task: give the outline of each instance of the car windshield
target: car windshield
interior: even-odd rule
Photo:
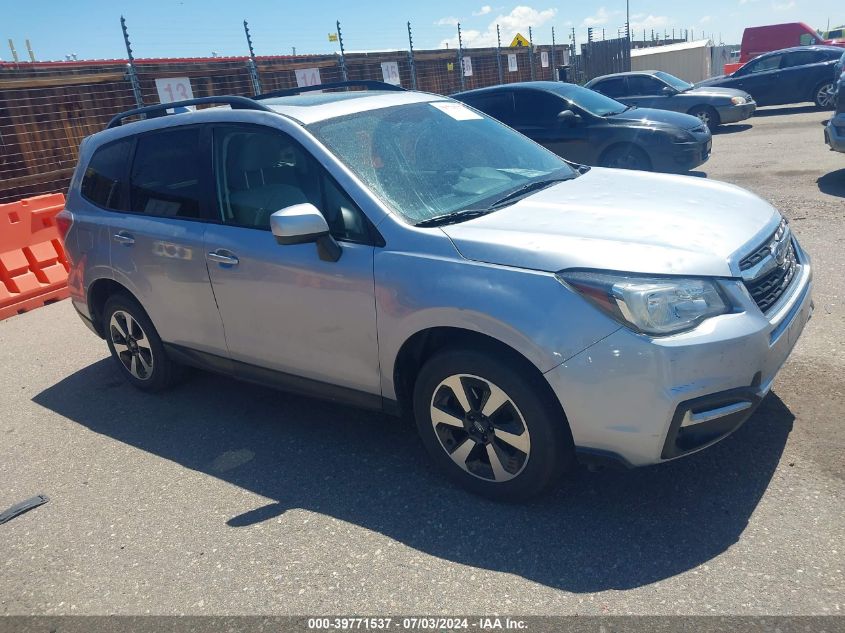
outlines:
[[[467,210],[488,208],[510,194],[547,181],[567,179],[579,175],[565,161],[527,138],[496,121],[454,101],[435,101],[374,110],[326,120],[309,125],[308,129],[384,202],[414,224]]]
[[[654,74],[654,76],[668,84],[677,90],[682,92],[694,88],[693,84],[686,82],[681,79],[663,71],[659,71]]]
[[[578,107],[597,117],[603,117],[621,113],[629,108],[621,103],[592,90],[578,86],[566,85],[565,91],[558,91],[562,96]]]

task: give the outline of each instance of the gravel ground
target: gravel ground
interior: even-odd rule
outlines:
[[[0,613],[11,614],[459,614],[842,614],[845,591],[845,523],[843,519],[845,429],[845,309],[841,284],[845,274],[845,155],[829,153],[821,140],[824,114],[804,107],[762,111],[747,125],[732,125],[716,136],[713,157],[700,174],[750,188],[780,207],[816,263],[816,314],[763,406],[739,432],[713,448],[678,462],[627,472],[577,472],[549,496],[525,506],[498,505],[464,494],[434,474],[412,429],[385,417],[199,374],[174,391],[153,397],[133,390],[114,372],[104,344],[88,332],[65,301],[0,323],[0,509],[43,491],[51,502],[0,527]]]

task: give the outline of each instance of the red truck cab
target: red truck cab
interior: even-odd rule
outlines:
[[[740,62],[745,63],[766,52],[797,46],[812,45],[831,45],[845,47],[845,40],[824,40],[814,29],[803,23],[786,23],[780,24],[746,28],[743,35],[741,49]]]
[[[786,23],[746,28],[743,34],[739,62],[726,65],[724,71],[726,75],[731,74],[744,64],[760,55],[771,51],[798,46],[815,45],[831,45],[845,48],[845,39],[841,38],[824,40],[814,29],[803,23]]]

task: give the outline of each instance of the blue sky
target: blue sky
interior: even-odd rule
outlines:
[[[117,0],[93,0],[22,2],[18,0],[0,0],[0,60],[12,59],[5,40],[12,37],[22,59],[26,57],[24,40],[29,38],[38,60],[61,59],[74,52],[80,59],[124,57],[119,15],[126,15],[135,57],[197,56],[246,54],[241,21],[249,20],[257,55],[297,52],[329,52],[337,49],[326,37],[340,19],[347,51],[407,48],[406,21],[413,22],[415,48],[437,48],[456,41],[455,22],[461,21],[465,46],[495,44],[495,23],[501,24],[504,43],[520,30],[527,36],[528,26],[533,26],[535,43],[550,43],[553,25],[559,42],[574,26],[579,40],[585,39],[587,25],[614,34],[625,22],[625,0],[582,1],[565,3],[537,0],[515,3],[456,0],[426,0],[422,2],[389,2],[370,0],[323,0],[319,2],[207,0],[147,0],[124,2]],[[820,29],[845,23],[845,4],[840,0],[711,0],[705,4],[672,0],[631,0],[631,20],[635,32],[693,29],[729,43],[739,42],[744,26],[800,20]]]

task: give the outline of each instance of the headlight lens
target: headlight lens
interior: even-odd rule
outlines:
[[[742,105],[746,104],[746,99],[743,97],[738,96],[731,98],[732,105]]]
[[[731,308],[715,283],[706,279],[663,277],[650,277],[581,271],[563,271],[557,275],[559,279],[623,324],[637,331],[654,336],[665,336],[694,328],[705,319],[730,312]]]

